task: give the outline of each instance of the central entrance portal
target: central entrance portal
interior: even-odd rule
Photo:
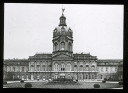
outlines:
[[[60,76],[60,78],[65,78],[65,74],[63,73],[61,73]]]

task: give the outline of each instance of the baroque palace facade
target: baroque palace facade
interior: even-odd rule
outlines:
[[[5,59],[3,65],[3,78],[6,79],[15,79],[32,80],[37,80],[37,79],[41,80],[45,80],[61,78],[66,78],[82,80],[101,80],[105,78],[110,79],[110,78],[115,79],[123,79],[123,66],[119,63],[123,64],[123,60],[117,59],[118,60],[112,59],[106,59],[108,60],[99,59],[95,56],[90,55],[90,53],[86,53],[73,54],[73,32],[70,27],[69,29],[66,24],[66,18],[62,12],[62,16],[60,17],[60,21],[59,26],[54,29],[53,32],[53,41],[52,39],[53,45],[53,51],[51,54],[41,53],[43,54],[37,53],[33,56],[29,56],[29,58],[27,59]]]

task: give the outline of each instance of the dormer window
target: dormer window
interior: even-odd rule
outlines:
[[[61,42],[61,50],[64,50],[65,43],[63,42]]]

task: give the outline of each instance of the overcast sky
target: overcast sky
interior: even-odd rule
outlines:
[[[63,6],[65,9],[64,14],[66,18],[66,23],[68,28],[69,26],[73,31],[73,53],[79,53],[83,52],[88,53],[89,51],[91,55],[95,56],[99,59],[123,59],[123,16],[124,6],[122,5],[105,5],[83,4],[67,4],[63,4]],[[36,52],[43,53],[52,53],[53,49],[52,38],[53,40],[53,31],[59,24],[59,19],[62,14],[62,4],[44,4],[18,3],[5,3],[4,10],[4,59],[11,58],[9,59],[16,58],[20,58],[18,59],[27,58],[30,56],[33,56]]]

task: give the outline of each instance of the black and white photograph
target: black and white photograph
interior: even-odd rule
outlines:
[[[61,4],[39,3],[4,3],[4,45],[3,49],[4,53],[3,60],[3,88],[29,88],[52,89],[123,89],[123,43],[124,5],[118,4],[70,4]]]

